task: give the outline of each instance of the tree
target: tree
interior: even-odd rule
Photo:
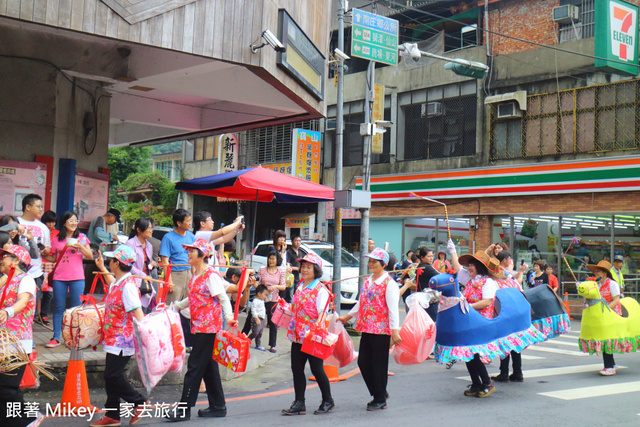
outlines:
[[[149,147],[132,147],[131,146],[114,148],[109,150],[108,159],[108,166],[110,170],[110,187],[116,189],[120,186],[123,181],[133,174],[147,173],[152,171],[152,149]]]

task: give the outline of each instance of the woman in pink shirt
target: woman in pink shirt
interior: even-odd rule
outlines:
[[[272,322],[271,318],[273,308],[279,297],[279,292],[286,289],[285,276],[284,272],[277,267],[283,262],[278,252],[274,251],[270,251],[267,256],[267,267],[261,267],[259,271],[260,283],[265,285],[269,292],[265,304],[269,328],[269,352],[276,353],[277,329],[277,325]]]
[[[141,300],[143,308],[143,312],[148,312],[151,300],[156,293],[156,289],[152,284],[154,280],[152,276],[153,269],[157,267],[157,263],[153,259],[153,249],[149,240],[152,236],[153,229],[153,225],[149,219],[145,218],[139,218],[135,224],[129,239],[125,244],[134,250],[136,258],[132,266],[131,272],[135,276],[145,277],[144,282],[140,279],[136,279],[141,293]]]
[[[56,262],[58,257],[62,257],[55,270],[52,283],[54,298],[53,323],[53,339],[45,345],[48,349],[59,346],[62,326],[62,319],[66,305],[66,296],[69,292],[72,308],[81,304],[80,297],[84,291],[85,279],[82,261],[84,257],[88,259],[94,259],[87,237],[78,231],[78,221],[76,215],[70,211],[66,211],[59,220],[59,235],[51,240],[51,254],[45,258],[51,262]]]

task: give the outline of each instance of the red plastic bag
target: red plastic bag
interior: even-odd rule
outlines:
[[[436,331],[436,325],[419,302],[415,298],[412,302],[407,298],[410,309],[400,330],[401,343],[395,346],[394,358],[397,363],[403,365],[409,365],[422,363],[431,353],[435,345]]]
[[[320,328],[313,328],[307,335],[303,341],[301,351],[324,360],[328,358],[333,352],[333,350],[338,339],[337,335],[329,332],[328,330]]]
[[[353,342],[347,331],[342,323],[337,321],[338,317],[334,312],[330,317],[330,322],[328,327],[328,331],[337,335],[338,335],[338,339],[334,348],[332,355],[325,360],[325,364],[338,367],[342,367],[346,366],[358,358],[358,352],[355,351]]]
[[[39,374],[37,369],[32,366],[32,362],[36,360],[38,352],[34,351],[29,354],[29,363],[27,364],[19,387],[23,390],[26,389],[36,389],[40,387]]]
[[[243,334],[239,334],[223,330],[216,334],[213,352],[213,360],[221,364],[234,372],[244,372],[248,361],[250,357],[249,348],[251,341]]]

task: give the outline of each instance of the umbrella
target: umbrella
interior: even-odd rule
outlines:
[[[277,172],[270,169],[259,167],[245,169],[183,181],[177,182],[175,188],[189,193],[240,200],[267,202],[275,200],[282,203],[310,203],[334,200],[334,189],[323,185],[314,183],[295,177]],[[253,218],[251,247],[254,247],[255,225],[257,213],[257,202]]]

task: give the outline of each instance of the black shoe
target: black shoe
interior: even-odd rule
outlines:
[[[42,323],[42,325],[46,326],[50,326],[50,322],[48,321],[47,317],[41,317],[41,319],[40,319]]]
[[[515,373],[514,373],[509,376],[509,380],[515,382],[523,382],[524,380],[522,373],[517,374]]]
[[[510,382],[510,378],[508,374],[502,373],[500,373],[500,374],[496,376],[492,376],[491,379],[492,380],[499,382],[507,383]]]
[[[306,414],[306,410],[305,403],[304,401],[294,401],[289,409],[283,409],[281,412],[285,415],[302,415]]]
[[[205,409],[202,409],[198,411],[198,416],[201,417],[225,417],[227,413],[227,409],[226,406],[215,406],[213,407],[209,407]]]
[[[481,390],[475,395],[480,398],[484,398],[489,396],[495,391],[495,387],[493,385],[489,384],[490,385],[483,385]]]
[[[318,415],[319,414],[325,414],[330,412],[331,410],[335,408],[335,404],[333,399],[328,399],[330,400],[323,400],[319,408],[315,411],[314,410],[314,414]]]
[[[476,385],[470,384],[464,391],[464,395],[467,396],[477,396],[478,394],[483,388],[481,385]]]
[[[169,410],[167,415],[164,417],[170,422],[176,422],[189,421],[191,412],[190,408],[182,406],[176,406],[173,410]]]
[[[385,409],[387,408],[387,404],[386,401],[382,402],[376,402],[372,401],[367,404],[367,411],[375,411]]]

